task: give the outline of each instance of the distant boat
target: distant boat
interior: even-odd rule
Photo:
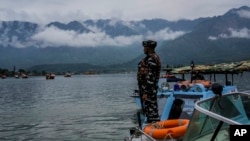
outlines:
[[[46,78],[47,80],[50,79],[55,79],[55,74],[53,73],[48,73],[50,74],[46,74]]]
[[[19,75],[17,74],[16,73],[14,77],[16,78],[19,78]]]
[[[21,73],[22,78],[27,79],[28,77],[28,75],[23,73],[22,75]]]
[[[4,79],[6,78],[6,75],[1,75],[1,78]]]
[[[87,71],[82,74],[87,75],[93,75],[98,74],[98,72],[94,71]]]
[[[68,72],[64,74],[64,77],[71,77],[72,75],[72,74]]]

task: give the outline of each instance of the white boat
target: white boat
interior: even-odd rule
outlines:
[[[20,76],[18,74],[15,74],[14,76],[17,80]]]
[[[64,77],[71,77],[73,75],[71,73],[67,72],[64,74]]]
[[[27,79],[28,77],[28,75],[24,73],[21,74],[21,75],[23,79]]]
[[[6,75],[0,75],[2,79],[6,79]]]
[[[195,109],[189,124],[188,128],[184,137],[183,136],[183,141],[224,141],[235,140],[233,135],[229,135],[235,133],[235,128],[240,127],[236,125],[250,125],[250,94],[243,92],[235,92],[237,93],[232,93],[219,96],[215,96],[215,97],[199,101],[195,105]],[[237,139],[243,138],[242,137]]]
[[[49,73],[47,74],[46,75],[46,80],[51,80],[55,79],[55,74],[53,73]]]

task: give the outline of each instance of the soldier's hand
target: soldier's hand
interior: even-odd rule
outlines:
[[[142,99],[144,101],[148,100],[147,99],[147,94],[143,94]]]

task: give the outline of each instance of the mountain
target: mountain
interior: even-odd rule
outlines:
[[[162,19],[156,19],[136,21],[124,21],[115,19],[97,20],[74,21],[67,23],[53,22],[44,26],[34,23],[18,21],[4,21],[0,27],[0,68],[12,68],[14,65],[18,67],[24,67],[31,70],[47,70],[49,65],[50,71],[61,69],[63,64],[69,66],[63,71],[67,71],[75,64],[89,66],[89,69],[93,68],[105,70],[109,69],[118,70],[136,69],[136,66],[140,58],[144,56],[142,52],[141,44],[141,40],[135,40],[139,37],[151,37],[147,35],[159,35],[152,37],[157,37],[158,45],[156,49],[161,58],[163,66],[168,65],[180,65],[189,64],[192,60],[198,64],[205,64],[245,60],[249,60],[250,42],[250,8],[244,5],[243,7],[232,9],[220,16],[198,18],[194,20],[189,20],[169,21]],[[92,47],[91,45],[83,47],[73,47],[69,44],[55,44],[47,43],[43,40],[37,40],[38,34],[46,29],[51,29],[80,34],[89,34],[93,35],[102,33],[106,33],[103,37],[113,39],[127,38],[124,46],[108,45],[101,45],[101,47]],[[131,40],[136,41],[129,44]],[[178,36],[173,37],[171,36],[178,34]]]
[[[238,9],[233,9],[221,16],[209,18],[199,23],[193,31],[183,36],[165,44],[165,47],[162,47],[160,53],[162,58],[166,64],[188,64],[192,60],[198,63],[214,63],[236,61],[250,59],[248,52],[250,52],[250,8],[245,6]],[[248,16],[244,14],[248,12]]]
[[[189,65],[193,59],[193,61],[198,64],[212,64],[224,62],[232,62],[244,60],[249,60],[250,58],[249,51],[250,53],[250,7],[244,6],[237,9],[232,9],[223,15],[206,18],[201,18],[192,31],[187,33],[180,37],[170,41],[164,41],[158,48],[157,46],[157,51],[161,59],[163,66],[164,67],[168,65],[172,66]],[[121,65],[121,67],[126,66],[132,68],[136,66],[138,62],[143,56],[142,55],[128,62]]]
[[[192,20],[183,20],[172,22],[161,19],[156,19],[137,21],[125,21],[114,19],[107,19],[105,20],[102,19],[98,20],[74,21],[68,23],[52,22],[44,26],[34,23],[18,21],[3,21],[0,25],[0,50],[0,68],[13,68],[14,64],[18,68],[28,68],[35,65],[54,64],[61,64],[80,63],[104,66],[125,63],[139,56],[142,52],[141,43],[142,39],[149,34],[151,36],[158,33],[162,34],[162,31],[166,31],[175,32],[175,31],[190,32],[199,22],[203,21],[202,19]],[[62,36],[75,36],[78,38],[85,35],[95,36],[96,40],[101,40],[98,38],[104,38],[104,43],[109,44],[109,42],[124,42],[124,45],[106,45],[100,44],[99,47],[94,47],[90,44],[86,46],[72,46],[81,42],[90,42],[89,40],[85,41],[77,40],[73,45],[63,41]],[[53,39],[45,39],[47,34],[53,34],[57,32],[61,33],[51,37]],[[163,39],[159,39],[159,43],[163,41]],[[60,35],[66,33],[68,35]],[[133,40],[133,43],[129,40]]]

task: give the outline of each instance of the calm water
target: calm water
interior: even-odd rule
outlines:
[[[86,76],[82,75],[74,76],[70,78],[66,78],[62,76],[58,76],[53,80],[45,80],[45,77],[31,77],[28,79],[13,79],[15,78],[0,79],[0,140],[23,141],[76,141],[80,140],[85,141],[110,141],[123,140],[123,138],[129,134],[128,129],[134,125],[131,119],[137,108],[136,107],[133,100],[130,96],[136,87],[136,79],[134,74],[108,74],[104,75],[94,75]]]
[[[15,78],[0,79],[0,140],[19,141],[122,141],[129,133],[129,128],[135,126],[135,125],[131,119],[136,112],[137,108],[133,100],[130,96],[136,88],[136,74],[102,74],[100,75],[91,75],[87,76],[81,75],[75,75],[70,78],[66,78],[62,76],[56,76],[55,80],[45,80],[45,77],[31,77],[27,79],[13,79]],[[244,73],[243,76],[235,76],[235,82],[240,90],[250,89],[249,83],[250,73]]]

